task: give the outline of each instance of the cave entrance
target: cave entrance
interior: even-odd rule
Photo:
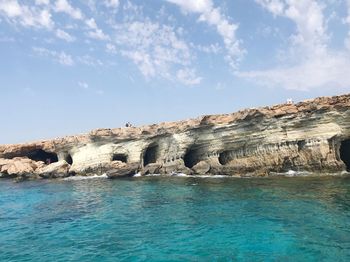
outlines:
[[[154,145],[150,145],[146,150],[144,154],[143,161],[143,165],[146,166],[151,163],[156,163],[157,159],[157,158],[159,147],[157,144],[152,144]]]
[[[47,152],[41,149],[38,149],[28,153],[26,156],[31,159],[35,161],[41,161],[47,163],[45,164],[50,164],[56,162],[58,162],[58,159],[57,154],[49,152]]]
[[[73,163],[73,160],[70,154],[68,154],[67,156],[66,154],[65,161],[70,165],[74,164]]]
[[[184,165],[189,168],[191,168],[196,165],[199,161],[198,155],[198,151],[192,148],[188,150],[187,151],[183,159],[184,161]]]
[[[230,153],[232,152],[226,151],[225,151],[221,153],[220,152],[218,160],[221,165],[225,165],[229,163],[231,159],[230,158]]]
[[[123,154],[114,154],[112,158],[112,161],[120,161],[124,163],[127,163],[127,155]]]
[[[340,156],[341,160],[345,163],[347,171],[350,171],[350,139],[348,139],[341,142],[340,151]]]

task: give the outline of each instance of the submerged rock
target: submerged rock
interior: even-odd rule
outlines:
[[[138,127],[94,130],[87,134],[25,144],[9,145],[0,145],[0,172],[2,177],[37,177],[52,178],[68,176],[72,174],[83,175],[98,175],[106,173],[108,177],[113,178],[133,175],[137,172],[143,175],[154,173],[165,174],[178,173],[199,175],[264,176],[271,174],[285,173],[290,170],[329,173],[350,170],[350,94],[339,96],[318,98],[294,104],[290,103],[266,107],[242,110],[231,114],[204,116],[189,120]]]

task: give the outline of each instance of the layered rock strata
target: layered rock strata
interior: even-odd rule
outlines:
[[[138,127],[94,130],[86,134],[24,144],[0,146],[0,172],[2,177],[37,178],[53,178],[74,175],[85,175],[106,174],[110,177],[132,176],[136,173],[143,175],[151,173],[166,174],[178,173],[208,175],[247,176],[265,176],[290,170],[320,172],[324,173],[350,170],[350,94],[341,96],[323,97],[294,104],[290,103],[267,107],[247,109],[231,114],[204,116],[190,120]]]

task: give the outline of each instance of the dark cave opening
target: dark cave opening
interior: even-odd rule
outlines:
[[[29,158],[35,161],[42,161],[46,163],[46,164],[55,163],[53,162],[58,162],[58,159],[57,154],[49,152],[47,152],[41,149],[37,149],[37,150],[32,151],[25,155]]]
[[[306,145],[306,141],[304,140],[299,140],[297,143],[298,148],[298,152],[299,152],[304,149]]]
[[[229,163],[231,159],[230,158],[230,153],[229,151],[225,151],[219,154],[219,159],[218,157],[219,162],[221,165],[225,165]]]
[[[348,139],[341,142],[339,153],[340,151],[340,156],[341,160],[345,163],[347,171],[350,171],[350,139]]]
[[[183,159],[186,167],[191,168],[196,165],[199,161],[198,154],[197,150],[193,149],[189,148],[191,149],[188,149]]]
[[[65,161],[70,165],[74,164],[73,163],[73,160],[70,154],[69,154],[65,157]]]
[[[123,154],[114,154],[112,158],[112,161],[120,161],[124,163],[127,163],[127,155]]]
[[[149,146],[144,153],[143,160],[143,165],[146,166],[151,163],[156,163],[157,159],[158,152],[158,148],[159,148],[157,144],[153,144]]]

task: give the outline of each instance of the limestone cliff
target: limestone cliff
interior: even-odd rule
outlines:
[[[248,109],[230,114],[205,116],[190,120],[139,127],[94,130],[87,134],[25,144],[0,146],[0,172],[3,177],[9,176],[25,178],[30,177],[61,177],[78,174],[86,175],[107,173],[109,177],[128,176],[139,172],[143,175],[149,173],[170,174],[174,172],[190,174],[218,174],[232,176],[255,176],[268,175],[274,172],[284,172],[289,170],[323,172],[340,172],[350,168],[350,94],[332,97],[323,97],[294,104],[290,103],[255,109]]]

